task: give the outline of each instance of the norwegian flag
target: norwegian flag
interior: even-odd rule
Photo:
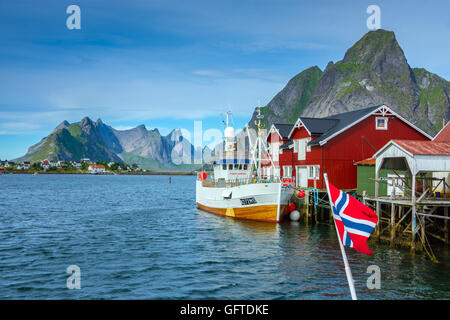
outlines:
[[[329,182],[329,191],[331,199],[333,214],[341,241],[343,245],[356,249],[358,252],[366,254],[370,256],[374,253],[367,247],[367,240],[377,223],[378,217],[374,211],[351,196],[339,190]]]

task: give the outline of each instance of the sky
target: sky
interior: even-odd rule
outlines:
[[[194,121],[202,121],[203,130],[211,128],[223,129],[222,121],[227,110],[233,111],[233,125],[241,129],[249,120],[255,107],[266,105],[286,84],[294,76],[305,69],[316,65],[323,70],[328,62],[342,60],[346,50],[369,31],[366,22],[370,15],[366,11],[369,5],[378,5],[381,13],[381,28],[394,31],[411,67],[422,67],[450,81],[450,1],[331,1],[321,0],[313,1],[219,0],[197,1],[150,0],[106,1],[101,0],[13,1],[0,0],[0,160],[11,159],[24,155],[29,147],[44,138],[62,121],[77,122],[86,116],[94,120],[99,119],[117,129],[125,129],[145,124],[148,129],[158,128],[162,134],[168,134],[172,129],[183,128],[193,132]],[[65,11],[72,3],[80,8],[80,29],[68,29],[66,23],[71,14]]]

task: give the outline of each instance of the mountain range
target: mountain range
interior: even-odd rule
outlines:
[[[299,116],[310,117],[323,117],[344,112],[356,110],[375,105],[385,104],[415,125],[433,135],[442,127],[442,119],[450,120],[450,82],[422,68],[410,68],[404,53],[396,39],[394,32],[380,29],[367,33],[346,52],[343,59],[335,63],[330,61],[323,72],[319,67],[314,66],[302,71],[291,79],[283,89],[265,106],[261,108],[265,123],[267,127],[274,123],[294,123]],[[254,127],[255,112],[249,124]]]
[[[265,106],[261,109],[267,129],[272,123],[294,123],[299,116],[310,117],[322,117],[377,105],[384,104],[432,136],[441,128],[442,119],[450,120],[450,82],[422,68],[410,68],[404,53],[397,41],[394,32],[381,29],[367,33],[346,52],[342,60],[335,63],[330,61],[323,72],[318,66],[309,67],[293,77],[281,91]],[[87,158],[97,161],[113,161],[139,164],[143,168],[155,170],[190,170],[196,166],[188,164],[178,165],[174,158],[178,159],[183,155],[198,155],[201,150],[195,150],[191,143],[182,137],[181,130],[173,130],[168,136],[161,136],[157,129],[149,130],[143,125],[129,130],[117,130],[103,123],[100,119],[94,122],[86,116],[79,122],[70,124],[66,121],[62,122],[51,134],[29,148],[27,154],[17,160],[39,161],[46,158],[66,161]],[[248,125],[253,126],[256,115],[255,111]],[[242,130],[238,138],[241,143],[245,138]]]
[[[193,146],[188,140],[183,138],[181,130],[174,130],[166,136],[162,136],[157,129],[149,130],[143,125],[127,130],[117,130],[110,126],[105,124],[99,119],[95,122],[86,116],[79,122],[71,123],[64,121],[55,128],[51,134],[44,138],[38,143],[30,147],[27,153],[15,161],[39,161],[44,159],[64,161],[78,161],[85,157],[95,161],[107,161],[132,164],[137,163],[142,169],[159,170],[192,170],[197,166],[191,165],[195,151]]]

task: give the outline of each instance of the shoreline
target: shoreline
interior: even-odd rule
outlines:
[[[92,173],[80,171],[74,172],[68,171],[64,172],[50,171],[45,172],[43,171],[15,171],[11,172],[0,172],[0,175],[17,174],[25,174],[32,175],[36,173],[39,175],[48,174],[72,175],[74,174],[89,175],[196,175],[195,172],[162,171],[142,172],[114,172],[96,173]]]

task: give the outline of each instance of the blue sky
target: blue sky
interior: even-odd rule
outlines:
[[[203,129],[219,128],[224,112],[229,109],[233,110],[235,127],[241,127],[248,121],[259,100],[263,106],[295,75],[310,66],[317,65],[323,70],[328,62],[341,60],[346,50],[366,33],[367,7],[373,3],[381,8],[381,28],[394,31],[411,67],[422,67],[446,79],[450,80],[450,32],[450,1],[264,1],[181,1],[163,0],[98,1],[92,0],[24,1],[16,0],[0,2],[0,152],[0,159],[11,159],[25,154],[28,147],[47,135],[62,121],[76,122],[85,116],[98,119],[119,129],[145,124],[149,129],[157,127],[165,135],[175,128],[192,130],[195,119],[203,121]],[[66,7],[76,3],[81,9],[81,30],[68,30],[66,26]]]

